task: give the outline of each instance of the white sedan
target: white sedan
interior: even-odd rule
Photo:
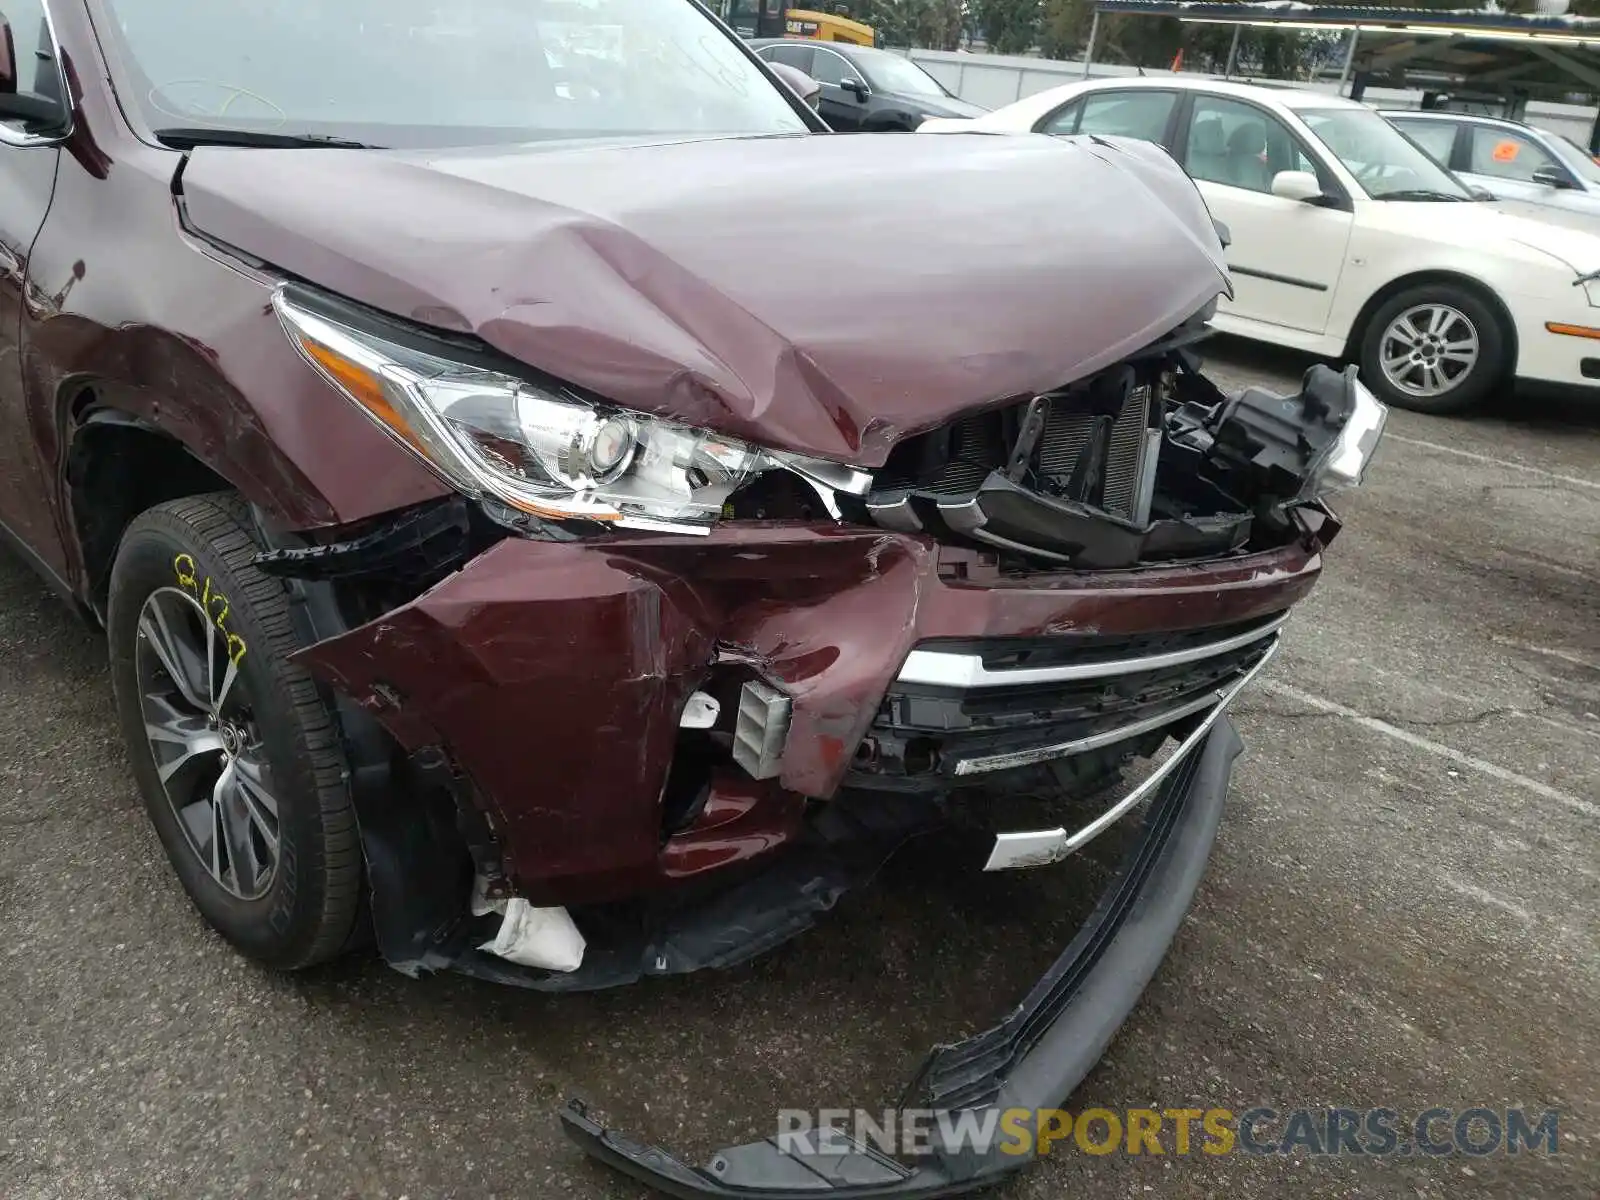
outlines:
[[[1176,77],[1096,80],[1046,91],[974,120],[931,119],[918,133],[990,132],[1128,136],[1161,144],[1183,165],[1232,239],[1227,252],[1235,290],[1212,322],[1218,330],[1357,362],[1368,387],[1392,404],[1437,414],[1467,409],[1512,377],[1600,391],[1600,236],[1511,213],[1495,203],[1479,200],[1370,108],[1322,93]]]

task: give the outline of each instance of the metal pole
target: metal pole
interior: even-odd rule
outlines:
[[[1241,34],[1242,26],[1236,24],[1234,28],[1225,70],[1225,78],[1231,78],[1235,71]]]
[[[1352,28],[1350,40],[1339,82],[1339,94],[1343,95],[1345,86],[1349,79],[1357,49],[1359,37],[1359,28]]]
[[[1090,77],[1090,68],[1097,37],[1100,13],[1097,7],[1092,18],[1088,41],[1084,55],[1082,77],[1086,79]]]

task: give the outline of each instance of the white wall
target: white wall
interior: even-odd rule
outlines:
[[[1030,57],[915,49],[905,53],[959,97],[988,108],[998,108],[1046,89],[1083,80],[1083,61],[1064,61]],[[1594,107],[1532,101],[1527,108],[1527,120],[1532,125],[1571,137],[1585,145],[1597,113]],[[1376,107],[1413,108],[1420,106],[1421,92],[1368,87],[1363,95],[1366,102]],[[1139,75],[1138,68],[1108,63],[1092,63],[1090,78]],[[1337,82],[1302,83],[1304,88],[1338,93]],[[1146,76],[1168,75],[1169,71],[1146,68]],[[1188,72],[1203,78],[1218,77]]]

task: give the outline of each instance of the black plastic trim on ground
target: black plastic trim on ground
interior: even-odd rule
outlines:
[[[1224,717],[1169,781],[1147,811],[1141,834],[1083,929],[1014,1012],[992,1030],[934,1051],[907,1096],[911,1104],[982,1109],[1038,1109],[1059,1106],[1099,1059],[1158,966],[1189,907],[1208,860],[1220,819],[1234,759],[1242,747],[1230,722]],[[888,1197],[934,1198],[962,1194],[988,1186],[1028,1164],[1030,1156],[967,1148],[908,1166],[861,1147],[845,1153],[784,1153],[771,1139],[717,1152],[709,1169],[692,1168],[661,1149],[639,1143],[593,1122],[583,1104],[575,1100],[563,1114],[564,1128],[585,1153],[666,1194],[684,1200],[706,1197],[742,1197],[752,1200],[800,1200],[820,1196],[860,1200]]]
[[[904,1099],[905,1105],[955,1111],[991,1104],[1000,1093],[1004,1077],[1033,1046],[1061,1013],[1122,928],[1169,841],[1195,773],[1199,756],[1194,754],[1176,770],[1147,814],[1144,833],[1131,851],[1124,867],[1072,942],[1014,1012],[995,1027],[960,1042],[937,1046],[930,1054]]]

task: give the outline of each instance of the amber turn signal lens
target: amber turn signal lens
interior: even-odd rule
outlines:
[[[1600,328],[1553,322],[1547,322],[1545,327],[1550,333],[1600,340]]]
[[[393,432],[427,458],[426,449],[388,398],[381,379],[373,372],[341,356],[317,342],[302,336],[300,343],[304,352],[350,395]]]

